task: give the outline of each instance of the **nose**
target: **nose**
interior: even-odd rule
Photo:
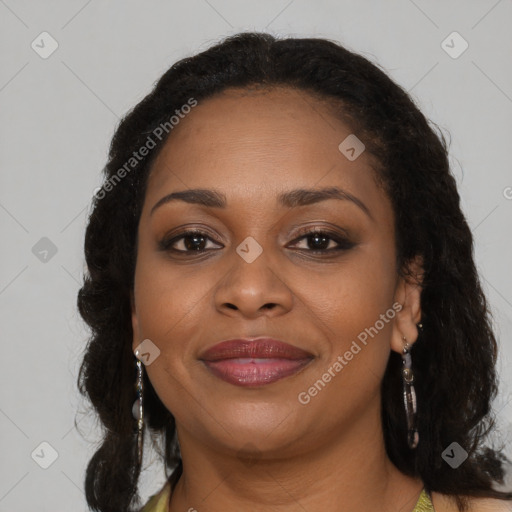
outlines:
[[[242,315],[247,318],[256,318],[262,315],[279,315],[288,312],[293,304],[293,294],[284,279],[284,273],[272,263],[264,250],[259,257],[250,263],[246,261],[236,253],[233,256],[233,262],[230,269],[218,285],[215,291],[215,303],[218,310],[224,314],[235,315]]]

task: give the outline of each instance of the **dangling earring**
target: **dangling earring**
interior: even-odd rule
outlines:
[[[143,404],[143,366],[141,361],[138,359],[136,363],[138,372],[135,388],[137,393],[137,398],[132,407],[132,413],[134,417],[138,422],[137,444],[138,456],[138,463],[140,467],[142,463],[143,451],[144,416]]]
[[[409,448],[413,449],[417,447],[419,440],[419,436],[416,425],[416,412],[417,410],[416,395],[413,383],[414,379],[412,368],[412,361],[410,351],[410,346],[404,336],[401,337],[405,341],[405,345],[403,349],[402,357],[403,369],[402,367],[403,390],[404,400],[407,422],[407,428],[408,432],[407,437]]]

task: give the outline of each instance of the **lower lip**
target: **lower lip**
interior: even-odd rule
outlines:
[[[235,385],[247,387],[265,385],[295,374],[313,359],[308,359],[296,360],[269,358],[238,358],[234,359],[227,359],[215,361],[203,361],[205,365],[209,368],[214,375],[227,382]]]

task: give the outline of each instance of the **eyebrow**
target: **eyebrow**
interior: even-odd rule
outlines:
[[[338,187],[329,187],[318,189],[295,189],[280,194],[277,199],[280,206],[290,208],[294,208],[308,205],[331,199],[346,200],[355,204],[373,220],[373,218],[368,208],[360,199]],[[189,189],[189,190],[174,192],[163,197],[151,208],[150,215],[158,208],[163,205],[172,201],[180,200],[190,204],[196,204],[211,208],[226,208],[227,204],[226,196],[221,192],[215,190],[205,189]]]

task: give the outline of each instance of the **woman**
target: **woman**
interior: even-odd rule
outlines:
[[[455,181],[449,169],[445,139],[433,130],[405,92],[372,63],[332,42],[320,39],[277,39],[267,34],[243,33],[170,67],[153,89],[123,120],[113,138],[104,186],[97,192],[86,233],[85,252],[89,272],[78,297],[79,311],[93,331],[79,376],[79,388],[91,401],[105,427],[104,441],[88,465],[85,487],[89,506],[102,512],[134,510],[143,458],[143,430],[163,435],[163,454],[168,482],[143,511],[307,510],[314,511],[512,510],[512,492],[496,490],[503,481],[503,455],[485,446],[485,436],[493,427],[490,405],[496,393],[496,343],[473,258],[472,236],[460,208]]]

